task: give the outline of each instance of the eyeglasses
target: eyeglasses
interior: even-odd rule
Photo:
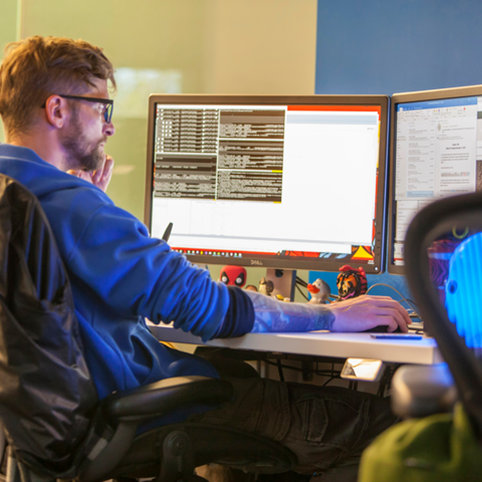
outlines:
[[[102,108],[101,113],[103,116],[106,123],[110,123],[112,118],[114,99],[106,99],[102,98],[79,96],[73,95],[55,94],[63,98],[75,100],[78,100],[92,102],[100,104]],[[45,108],[46,106],[46,102],[40,107]]]

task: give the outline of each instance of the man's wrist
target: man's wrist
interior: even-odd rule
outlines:
[[[326,330],[333,331],[333,326],[336,320],[336,317],[332,310],[325,306],[320,307],[320,312],[315,322],[315,330]]]

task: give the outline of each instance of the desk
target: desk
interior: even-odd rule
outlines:
[[[371,338],[370,333],[267,333],[247,334],[241,337],[226,339],[215,339],[203,344],[200,338],[188,333],[174,329],[170,325],[148,323],[149,328],[158,339],[176,343],[182,343],[267,352],[344,358],[351,357],[374,358],[393,363],[433,364],[442,362],[443,360],[434,339],[425,337],[421,340],[379,340]]]

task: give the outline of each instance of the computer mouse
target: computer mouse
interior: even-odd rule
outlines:
[[[373,333],[388,333],[388,325],[379,325],[377,326],[367,330],[362,331],[364,332]],[[399,326],[397,326],[397,329],[390,333],[400,333],[402,332]]]

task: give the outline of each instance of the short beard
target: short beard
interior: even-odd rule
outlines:
[[[72,113],[69,128],[62,140],[62,145],[67,153],[67,161],[69,169],[82,170],[88,172],[94,171],[102,168],[105,158],[105,154],[99,145],[89,151],[88,143],[83,134],[82,127],[79,118],[78,109],[72,104]],[[105,142],[105,139],[98,142]]]

